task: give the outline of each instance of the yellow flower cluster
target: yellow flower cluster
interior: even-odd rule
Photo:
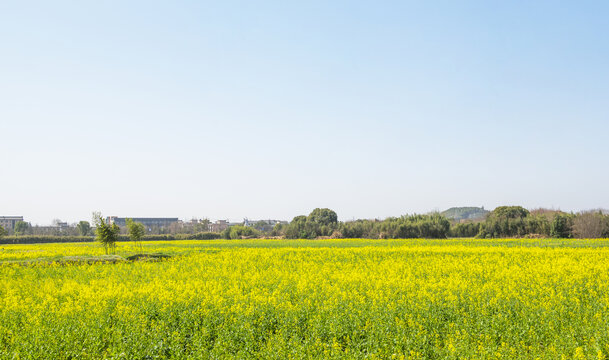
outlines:
[[[174,254],[171,259],[158,262],[125,262],[110,264],[15,263],[27,259],[56,259],[61,256],[102,255],[104,250],[95,244],[1,245],[0,258],[0,326],[0,358],[278,358],[359,358],[402,359],[448,358],[511,359],[606,358],[609,352],[609,248],[604,240],[574,240],[570,243],[534,240],[512,240],[495,243],[479,240],[334,240],[312,241],[265,240],[145,242],[146,251]],[[117,250],[122,255],[138,251],[132,244],[120,243]]]

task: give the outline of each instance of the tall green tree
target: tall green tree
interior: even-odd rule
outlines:
[[[76,226],[77,230],[78,230],[80,235],[82,236],[86,236],[90,234],[91,230],[91,226],[89,222],[87,221],[80,221]]]
[[[116,242],[120,233],[120,228],[115,224],[109,224],[99,215],[95,222],[97,226],[96,227],[96,234],[97,240],[101,243],[105,250],[106,254],[110,252],[114,254],[116,249]]]
[[[15,235],[23,235],[27,234],[30,230],[31,229],[31,225],[29,223],[22,221],[18,221],[15,225],[14,231]]]
[[[7,233],[7,232],[5,228],[1,226],[0,227],[0,238],[8,234]]]
[[[326,226],[335,225],[338,221],[336,212],[332,210],[325,208],[315,208],[309,215],[307,219],[309,221],[320,225],[321,226]]]
[[[126,223],[128,230],[128,234],[131,239],[136,245],[136,247],[139,242],[140,249],[142,252],[143,248],[142,243],[142,239],[145,233],[145,228],[143,224],[138,222],[136,222],[129,218],[126,219]]]

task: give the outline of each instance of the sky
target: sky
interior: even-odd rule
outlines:
[[[319,207],[333,208],[341,220],[388,217],[465,206],[521,205],[530,208],[546,207],[571,211],[609,206],[609,2],[603,1],[192,1],[69,1],[0,1],[0,215],[22,215],[33,224],[50,224],[54,218],[70,222],[90,219],[92,210],[115,216],[229,219],[290,219]]]

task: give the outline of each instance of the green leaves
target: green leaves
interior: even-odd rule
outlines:
[[[145,229],[144,225],[138,222],[136,222],[129,218],[126,219],[126,223],[128,230],[128,234],[132,241],[133,240],[136,244],[136,246],[139,242],[140,248],[142,248],[141,240],[145,234]]]
[[[96,232],[96,240],[100,242],[104,247],[107,255],[109,251],[113,253],[115,252],[116,242],[120,233],[120,228],[115,224],[109,225],[100,215],[95,223],[97,223]]]
[[[23,235],[28,233],[29,231],[30,233],[31,226],[29,223],[22,221],[18,221],[15,225],[14,231],[15,235]]]
[[[76,226],[81,236],[88,236],[91,230],[91,226],[89,222],[87,221],[80,221]]]

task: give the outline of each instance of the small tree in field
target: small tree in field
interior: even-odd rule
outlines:
[[[128,233],[129,237],[133,240],[136,246],[139,242],[141,252],[143,249],[141,241],[145,233],[145,228],[143,224],[133,221],[133,220],[129,218],[127,219],[126,220],[126,224],[128,229]]]
[[[95,220],[96,226],[96,238],[104,247],[106,254],[110,252],[114,254],[116,247],[116,241],[120,232],[120,228],[115,224],[110,225],[100,216]]]

